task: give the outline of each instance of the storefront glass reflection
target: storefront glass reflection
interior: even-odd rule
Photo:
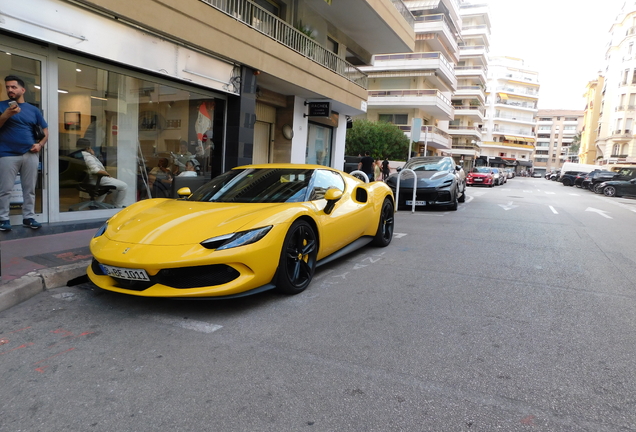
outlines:
[[[105,194],[98,186],[109,181],[96,172],[96,166],[127,185],[123,205],[129,205],[141,199],[173,196],[172,180],[179,175],[192,175],[210,177],[222,171],[223,124],[225,100],[211,96],[78,63],[62,60],[59,66],[59,86],[60,212],[99,209],[114,204],[115,192]]]

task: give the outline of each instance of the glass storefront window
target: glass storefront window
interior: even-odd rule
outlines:
[[[332,139],[333,129],[330,127],[320,125],[313,123],[309,123],[308,128],[308,140],[306,152],[306,164],[315,164],[327,166],[331,165]]]
[[[142,199],[173,196],[171,185],[174,177],[186,171],[193,171],[195,175],[210,178],[222,172],[222,146],[224,135],[224,122],[225,100],[190,90],[66,60],[59,60],[59,166],[60,212],[106,208],[115,203],[116,191],[99,195],[95,184],[101,176],[90,170],[95,164],[82,150],[89,146],[104,170],[113,178],[122,181],[127,185],[123,205],[129,205]]]
[[[26,91],[24,98],[26,102],[36,107],[42,111],[41,62],[38,60],[19,55],[12,51],[4,51],[0,50],[0,78],[2,86],[1,95],[1,100],[8,99],[5,88],[4,77],[11,75],[19,76],[24,82],[26,87]],[[10,207],[10,215],[21,215],[23,199],[20,181],[20,176],[18,175],[14,188],[11,194]],[[43,213],[43,182],[42,167],[43,155],[41,154],[35,193],[36,197],[34,210],[37,215]],[[44,113],[47,121],[46,113]]]

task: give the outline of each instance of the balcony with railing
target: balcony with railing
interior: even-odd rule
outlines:
[[[485,114],[485,108],[481,106],[461,105],[453,104],[455,112],[455,117],[463,116],[468,117],[472,117],[478,119],[479,121],[483,121]]]
[[[398,107],[420,109],[430,114],[440,120],[451,120],[454,114],[451,101],[437,89],[408,89],[404,90],[373,90],[368,92],[368,107],[388,109]]]
[[[481,140],[482,138],[482,130],[479,126],[457,125],[449,125],[449,134],[452,136],[469,136],[476,139]]]
[[[457,79],[454,72],[454,64],[447,60],[445,56],[440,52],[421,52],[419,53],[406,53],[396,54],[376,55],[374,58],[374,63],[373,67],[365,67],[362,69],[369,72],[374,71],[412,71],[430,70],[434,71],[438,78],[442,79],[446,85],[454,89],[457,85]]]
[[[487,67],[480,65],[467,65],[465,66],[456,66],[454,67],[456,77],[460,78],[471,77],[476,76],[480,78],[482,82],[486,82],[488,72]]]
[[[201,1],[241,22],[319,64],[352,82],[364,88],[368,88],[367,75],[354,66],[319,44],[306,35],[271,13],[248,0],[201,0]]]
[[[417,35],[421,35],[429,33],[440,36],[443,44],[453,49],[456,54],[459,49],[456,39],[457,30],[451,21],[447,19],[444,14],[436,14],[432,15],[416,16],[414,29]]]
[[[539,92],[537,88],[527,88],[507,86],[498,86],[496,89],[497,92],[504,92],[510,94],[534,97],[538,98]]]
[[[531,110],[533,111],[537,111],[537,101],[532,102],[524,101],[515,101],[507,99],[498,98],[495,104],[502,105],[523,109]]]
[[[507,113],[496,111],[494,117],[496,119],[513,122],[518,122],[530,124],[535,124],[535,119],[531,116],[524,116],[514,113]]]
[[[484,87],[479,85],[459,85],[453,97],[458,98],[456,99],[463,98],[473,98],[478,99],[481,103],[485,103],[485,96]]]
[[[459,44],[460,54],[461,57],[479,57],[486,58],[488,54],[488,47],[484,45],[463,45]]]
[[[426,143],[430,147],[441,149],[449,149],[451,146],[451,136],[446,132],[436,126],[428,125],[422,125],[420,133],[420,143],[422,144]],[[411,137],[411,126],[401,125],[399,127],[410,140]]]

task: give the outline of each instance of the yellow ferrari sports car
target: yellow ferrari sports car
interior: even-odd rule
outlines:
[[[122,210],[106,222],[96,233],[90,244],[93,260],[87,271],[90,280],[100,288],[139,296],[185,298],[227,298],[244,296],[274,288],[283,293],[294,294],[301,292],[310,284],[317,266],[326,263],[369,243],[382,247],[388,246],[392,240],[394,227],[394,199],[391,189],[382,182],[367,183],[342,171],[318,165],[270,164],[237,167],[215,178],[192,193],[186,188],[179,190],[182,199],[151,199],[138,202]]]

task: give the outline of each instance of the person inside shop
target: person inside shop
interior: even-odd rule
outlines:
[[[177,176],[182,177],[196,177],[198,174],[196,170],[196,165],[194,161],[192,160],[188,160],[185,165],[185,171],[182,172]]]
[[[173,179],[173,175],[169,167],[169,160],[166,158],[160,158],[156,167],[151,170],[148,175],[148,180],[149,186],[152,192],[152,196],[156,198],[166,197],[166,198],[170,196],[170,192]]]
[[[172,154],[172,162],[175,169],[175,174],[186,170],[186,162],[195,158],[192,153],[188,151],[188,144],[185,140],[181,140],[180,145],[179,154]]]
[[[12,227],[10,223],[10,206],[11,194],[19,172],[23,198],[22,210],[23,216],[23,226],[34,229],[40,228],[41,224],[35,220],[35,191],[38,173],[39,155],[48,139],[48,126],[39,109],[25,101],[26,86],[23,80],[17,76],[9,75],[4,80],[7,95],[9,99],[0,102],[0,231],[10,231]],[[35,125],[40,125],[44,136],[37,139],[34,134]]]
[[[97,180],[101,177],[99,184],[107,186],[116,186],[112,193],[112,204],[117,208],[123,208],[126,194],[127,184],[119,179],[113,178],[105,168],[101,161],[97,158],[89,140],[85,138],[81,138],[77,140],[77,147],[82,150],[82,155],[86,164],[87,170],[92,184],[97,184]],[[107,194],[99,196],[96,200],[99,202],[103,202]]]

